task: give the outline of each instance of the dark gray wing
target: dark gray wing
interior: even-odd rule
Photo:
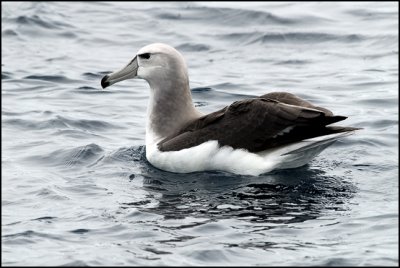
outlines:
[[[346,119],[346,117],[329,115],[320,110],[283,103],[272,99],[259,98],[236,101],[231,105],[211,114],[202,117],[191,122],[174,135],[161,141],[158,146],[161,151],[176,151],[195,146],[210,140],[217,140],[221,146],[227,145],[236,149],[241,148],[246,149],[252,152],[256,152],[308,138],[324,135],[337,132],[347,131],[344,130],[332,132],[324,126]]]
[[[332,116],[333,114],[331,111],[325,108],[317,106],[315,106],[309,102],[306,101],[300,98],[293,94],[286,92],[272,92],[267,94],[260,96],[260,98],[267,98],[275,100],[288,104],[304,107],[316,109],[322,111],[328,116]]]

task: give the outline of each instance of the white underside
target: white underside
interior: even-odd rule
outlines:
[[[258,176],[258,175],[280,169],[296,168],[305,165],[327,147],[333,143],[338,139],[354,132],[347,132],[322,136],[264,151],[256,153],[252,153],[242,149],[234,149],[229,146],[220,147],[215,140],[206,142],[194,147],[189,148],[178,151],[164,152],[159,151],[155,142],[149,142],[152,138],[147,136],[146,153],[146,157],[151,164],[160,169],[167,171],[179,173],[186,173],[199,171],[214,170],[226,171],[237,174]]]

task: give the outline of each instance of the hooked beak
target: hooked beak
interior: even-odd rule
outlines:
[[[120,70],[107,75],[103,77],[101,81],[101,85],[103,89],[113,84],[123,80],[135,78],[137,76],[138,64],[137,60],[137,56],[135,56],[133,60],[130,63]]]

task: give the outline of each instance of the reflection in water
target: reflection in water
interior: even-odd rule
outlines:
[[[142,206],[150,202],[145,200],[128,204],[146,211],[162,215],[167,219],[179,219],[187,217],[204,217],[212,219],[237,218],[255,222],[288,223],[301,222],[316,218],[321,215],[323,210],[343,210],[345,202],[352,197],[356,190],[355,186],[342,177],[328,176],[324,171],[310,168],[306,166],[302,168],[282,171],[257,177],[237,175],[224,172],[199,172],[187,174],[181,174],[166,172],[152,167],[145,159],[145,150],[142,146],[136,150],[140,151],[133,160],[141,162],[143,168],[141,174],[144,178],[144,188],[151,193],[151,199],[159,195],[158,206],[149,208]]]

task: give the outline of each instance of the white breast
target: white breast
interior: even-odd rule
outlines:
[[[306,140],[296,143],[256,153],[252,153],[242,149],[234,149],[229,146],[220,147],[216,140],[208,141],[197,146],[177,151],[163,152],[157,149],[157,138],[153,139],[151,133],[147,132],[146,139],[146,155],[147,159],[151,164],[160,169],[171,172],[182,173],[187,173],[199,171],[214,170],[226,171],[237,174],[256,176],[273,170],[299,167],[304,165],[339,138],[347,135],[350,133],[341,133],[328,135]]]
[[[157,146],[146,146],[146,157],[151,164],[160,169],[172,172],[183,173],[210,170],[221,170],[239,174],[257,175],[269,171],[270,168],[267,162],[261,157],[256,154],[250,153],[245,150],[237,149],[235,150],[231,147],[226,146],[222,147],[219,146],[217,141],[208,141],[200,145],[179,151],[163,152],[159,151]]]

